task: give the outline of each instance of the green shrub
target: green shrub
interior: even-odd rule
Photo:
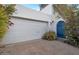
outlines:
[[[13,13],[15,10],[15,5],[11,4],[6,4],[4,5],[0,4],[0,38],[4,38],[3,37],[8,29],[9,25],[9,21],[11,17],[10,17]]]
[[[8,22],[7,24],[8,19],[7,15],[5,14],[7,13],[5,13],[3,8],[0,8],[0,38],[2,38],[7,30]]]
[[[46,32],[43,36],[42,39],[49,40],[55,40],[56,38],[55,32],[49,31],[50,32]]]
[[[6,32],[7,30],[7,24],[3,21],[0,20],[0,38],[2,38]]]

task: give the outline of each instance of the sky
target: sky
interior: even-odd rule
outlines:
[[[40,9],[39,4],[23,4],[23,6],[33,9],[39,11]]]

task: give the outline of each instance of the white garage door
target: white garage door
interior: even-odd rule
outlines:
[[[12,25],[6,34],[3,40],[4,45],[5,44],[9,44],[19,42],[30,40],[36,39],[40,39],[42,37],[43,33],[45,33],[46,32],[48,27],[47,28],[47,23],[43,22],[32,21],[30,20],[31,21],[17,18],[12,18],[11,21],[15,24],[13,25]]]

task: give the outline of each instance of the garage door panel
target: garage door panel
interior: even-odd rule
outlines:
[[[43,34],[44,33],[47,31],[47,23],[43,22],[32,21],[27,19],[27,20],[15,18],[12,18],[11,21],[15,24],[13,25],[12,25],[6,34],[3,40],[3,43],[6,44],[14,43],[19,42],[30,40],[34,39],[38,39],[41,38],[41,37]]]

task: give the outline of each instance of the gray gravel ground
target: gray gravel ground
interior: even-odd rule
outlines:
[[[35,40],[32,40],[24,42],[12,44],[6,45],[6,47],[1,49],[0,48],[1,53],[0,51],[1,55],[78,55],[79,53],[79,49],[67,44],[63,43],[59,41],[50,41],[39,39]]]

